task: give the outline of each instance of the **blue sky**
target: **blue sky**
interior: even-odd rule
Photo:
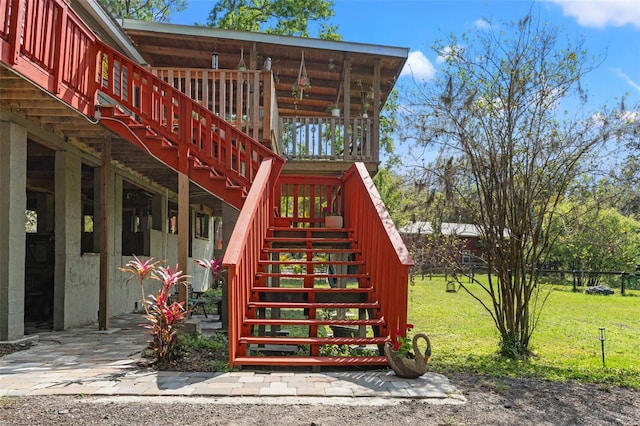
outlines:
[[[410,48],[408,64],[415,75],[428,80],[434,76],[438,68],[437,54],[430,47],[434,41],[451,33],[458,35],[480,23],[487,18],[497,22],[501,20],[515,20],[527,13],[532,3],[528,0],[397,0],[335,0],[335,16],[331,22],[337,25],[345,41]],[[629,106],[640,103],[640,0],[544,0],[534,6],[544,20],[553,25],[561,26],[571,39],[581,36],[585,37],[587,50],[592,54],[606,54],[606,58],[599,68],[587,76],[584,86],[589,90],[591,107],[595,107],[606,102],[617,103],[615,98],[626,94]],[[204,23],[209,12],[213,6],[213,0],[188,0],[189,10],[173,16],[171,22],[190,25],[196,22]]]

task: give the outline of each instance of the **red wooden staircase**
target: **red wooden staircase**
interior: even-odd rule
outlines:
[[[387,365],[381,350],[392,329],[401,329],[406,321],[408,269],[411,261],[386,212],[363,164],[357,162],[343,177],[274,175],[270,161],[265,161],[261,167],[241,212],[224,259],[229,275],[229,314],[230,362],[231,366],[262,365],[298,366]],[[342,228],[325,228],[321,213],[326,207],[343,211],[346,226]]]
[[[235,365],[386,365],[387,361],[380,350],[387,338],[386,323],[381,314],[380,305],[363,261],[353,229],[270,227],[265,238],[258,269],[245,310],[239,343],[239,354],[235,360]]]

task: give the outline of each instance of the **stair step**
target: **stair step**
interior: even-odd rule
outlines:
[[[298,265],[317,266],[333,264],[334,265],[352,265],[356,266],[363,265],[366,263],[363,261],[335,260],[313,260],[309,261],[301,260],[260,260],[258,264],[262,265]]]
[[[360,293],[374,292],[372,287],[363,287],[341,288],[319,287],[268,287],[256,286],[252,288],[252,292],[289,293]]]
[[[285,337],[243,336],[239,338],[239,344],[252,344],[265,345],[269,344],[292,345],[365,345],[369,344],[374,345],[382,345],[389,339],[386,337]]]
[[[260,319],[246,318],[243,324],[250,325],[288,325],[303,326],[326,325],[351,326],[366,325],[376,326],[385,324],[384,319],[367,319],[359,320],[337,319]]]
[[[363,278],[367,278],[370,276],[367,274],[338,274],[340,273],[332,274],[321,273],[311,274],[282,273],[268,272],[260,272],[256,274],[256,278],[268,277],[291,278],[301,278],[299,279],[307,278],[324,279],[351,278],[356,279]],[[330,287],[327,291],[331,290]]]
[[[277,243],[281,244],[288,243],[295,243],[300,244],[300,243],[323,244],[346,244],[354,242],[347,238],[341,238],[337,237],[335,238],[313,237],[306,238],[304,237],[282,237],[278,236],[276,237],[265,237],[265,241],[271,243]]]
[[[268,253],[284,253],[288,252],[305,253],[335,253],[333,254],[342,253],[360,253],[360,249],[354,248],[341,249],[331,248],[324,248],[320,247],[316,248],[305,248],[293,247],[289,248],[285,247],[279,248],[263,248],[263,252]]]
[[[299,228],[283,227],[276,226],[268,228],[270,232],[294,233],[328,233],[326,232],[334,233],[338,232],[345,233],[352,233],[354,232],[353,228]]]
[[[130,126],[132,125],[136,125],[140,124],[129,114],[116,112],[113,114],[113,118],[117,119],[124,122],[125,123]]]
[[[285,356],[257,356],[255,357],[236,357],[234,360],[234,365],[260,365],[283,366],[339,366],[348,365],[352,366],[363,365],[389,365],[386,356],[350,357],[307,357]]]
[[[356,302],[342,303],[320,302],[265,302],[251,301],[247,303],[249,308],[264,309],[271,308],[294,309],[320,309],[324,308],[337,309],[374,309],[379,308],[379,304],[376,302]]]

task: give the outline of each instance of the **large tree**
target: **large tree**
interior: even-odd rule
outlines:
[[[488,21],[460,37],[451,36],[433,46],[444,62],[437,81],[418,84],[406,96],[406,137],[422,145],[436,146],[440,156],[437,167],[422,166],[421,184],[444,194],[446,199],[481,229],[484,261],[488,271],[488,281],[475,280],[473,286],[460,279],[460,285],[480,303],[491,316],[499,332],[501,354],[512,357],[526,357],[529,353],[529,343],[548,293],[538,285],[535,267],[543,262],[555,237],[549,232],[560,202],[574,178],[591,164],[588,160],[603,144],[624,136],[630,125],[624,114],[606,107],[584,116],[569,111],[585,111],[587,96],[581,85],[582,77],[598,65],[598,59],[590,57],[581,40],[567,41],[559,29],[548,27],[531,13],[518,21],[494,25]]]
[[[550,259],[559,264],[561,268],[586,272],[590,276],[589,285],[598,285],[600,277],[597,271],[634,272],[640,259],[640,224],[632,218],[623,215],[614,208],[606,206],[594,197],[577,199],[570,202],[563,202],[559,207],[556,223],[558,238],[550,254]]]
[[[319,24],[317,36],[324,39],[341,40],[336,26],[328,24],[328,19],[334,16],[334,3],[330,0],[218,0],[209,15],[207,25],[219,28],[305,37],[310,37],[309,22],[315,22]]]
[[[178,12],[186,9],[187,5],[187,0],[100,0],[103,5],[117,18],[126,18],[146,21],[161,22],[168,22],[172,12]]]

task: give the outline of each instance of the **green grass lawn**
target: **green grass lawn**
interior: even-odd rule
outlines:
[[[433,349],[430,368],[435,371],[469,371],[494,376],[534,377],[555,380],[566,380],[575,379],[584,381],[618,385],[640,389],[640,291],[628,291],[626,296],[620,295],[618,289],[614,295],[604,296],[573,293],[570,286],[551,286],[551,293],[532,338],[530,347],[535,355],[528,361],[508,361],[496,356],[499,338],[497,331],[490,316],[481,305],[462,289],[455,293],[446,292],[446,281],[441,277],[418,279],[409,288],[409,322],[415,324],[415,331],[427,333],[431,338]],[[606,328],[605,353],[606,368],[602,364],[601,344],[599,337],[599,327]]]

